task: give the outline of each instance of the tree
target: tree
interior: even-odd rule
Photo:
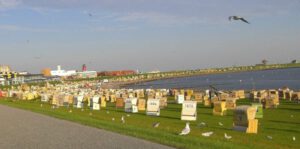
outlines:
[[[293,64],[297,63],[297,60],[292,60],[291,63]]]
[[[262,62],[263,65],[265,65],[269,62],[265,59],[263,59]]]

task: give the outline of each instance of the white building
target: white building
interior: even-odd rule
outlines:
[[[97,72],[95,71],[85,71],[81,72],[77,72],[77,77],[80,78],[96,78],[97,76]]]
[[[57,70],[53,70],[51,71],[51,75],[54,76],[66,77],[76,75],[76,70],[67,70],[69,71],[65,70],[62,70],[60,65],[58,65],[57,68]]]

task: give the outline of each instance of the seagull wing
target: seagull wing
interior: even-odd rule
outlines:
[[[248,21],[243,18],[240,18],[240,20],[246,23],[250,24]]]
[[[181,135],[185,135],[189,134],[190,130],[191,129],[185,128],[184,128],[180,134]]]

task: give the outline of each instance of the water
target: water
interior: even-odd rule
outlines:
[[[247,72],[231,73],[223,74],[203,75],[188,77],[168,79],[141,83],[136,84],[127,86],[126,88],[145,88],[143,89],[152,88],[156,89],[159,88],[188,88],[201,89],[205,89],[209,88],[209,85],[212,85],[219,89],[225,90],[242,89],[248,90],[253,89],[276,89],[281,88],[285,86],[289,87],[290,89],[299,90],[300,88],[300,68],[290,68],[288,69],[267,70],[259,71]]]

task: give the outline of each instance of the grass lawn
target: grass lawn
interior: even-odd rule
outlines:
[[[188,136],[180,136],[178,135],[185,126],[185,121],[180,121],[181,109],[181,105],[173,104],[169,104],[167,108],[161,110],[161,117],[156,117],[146,116],[144,111],[134,114],[130,113],[130,114],[124,112],[124,109],[116,109],[114,104],[109,103],[107,108],[103,108],[99,111],[92,111],[86,107],[84,110],[72,108],[72,114],[67,107],[61,107],[57,109],[52,109],[50,104],[45,104],[45,102],[41,108],[41,101],[20,101],[2,98],[0,100],[0,104],[27,110],[58,118],[63,119],[98,128],[136,137],[171,146],[178,148],[194,149],[205,148],[290,148],[300,148],[300,104],[285,101],[281,101],[280,106],[276,109],[268,109],[264,110],[264,118],[259,120],[259,130],[258,134],[248,134],[232,130],[233,120],[232,111],[228,111],[226,116],[213,116],[211,108],[204,107],[202,104],[198,104],[198,117],[196,122],[190,122],[191,132]],[[201,133],[210,131],[215,132],[212,136],[207,138],[202,136]],[[249,100],[238,100],[238,105],[245,104],[250,104]],[[156,122],[160,122],[160,126],[157,128],[153,128],[152,124]],[[224,138],[224,132],[233,137],[229,140]],[[121,116],[125,116],[125,124],[121,124]],[[208,125],[204,127],[199,126],[200,122],[204,122]],[[296,137],[296,141],[291,140],[294,135]],[[268,139],[267,136],[272,136],[272,140]],[[223,126],[219,126],[219,122],[223,123]],[[111,120],[115,117],[115,121]]]

